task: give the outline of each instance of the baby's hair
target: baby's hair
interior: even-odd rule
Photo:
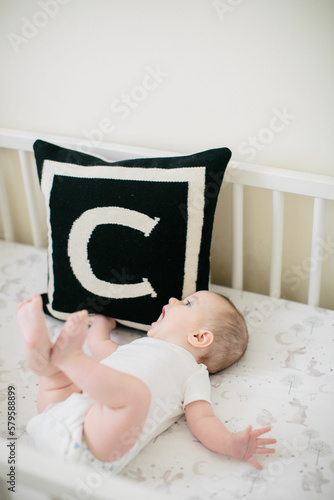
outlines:
[[[210,347],[209,352],[201,362],[205,363],[210,373],[215,373],[224,369],[232,365],[242,357],[246,349],[248,340],[248,333],[246,323],[243,316],[229,299],[223,295],[217,294],[225,303],[228,307],[221,308],[216,307],[211,321],[210,328],[214,336],[214,340]]]

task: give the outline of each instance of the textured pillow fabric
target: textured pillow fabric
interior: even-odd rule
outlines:
[[[39,178],[46,205],[48,234],[48,291],[43,297],[46,312],[59,319],[66,319],[73,311],[85,308],[91,313],[102,314],[113,317],[124,324],[145,330],[159,317],[162,308],[171,296],[182,298],[201,289],[207,289],[209,284],[211,236],[216,203],[224,173],[231,155],[228,148],[215,149],[188,156],[126,160],[112,163],[100,158],[38,140],[33,144]]]

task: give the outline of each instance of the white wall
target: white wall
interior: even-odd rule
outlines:
[[[0,0],[0,56],[2,75],[0,82],[0,127],[83,137],[83,147],[89,150],[90,142],[109,141],[190,153],[213,147],[229,146],[235,160],[334,176],[333,152],[334,80],[333,50],[334,46],[334,0],[24,0]],[[265,193],[260,195],[249,192],[246,197],[246,259],[249,265],[245,278],[247,288],[267,294],[267,275],[257,273],[258,264],[267,259],[270,251],[270,203]],[[303,263],[309,249],[311,211],[305,201],[287,199],[287,224],[284,267],[287,271]],[[230,239],[216,224],[213,245],[213,273],[216,281],[230,284]],[[333,308],[334,255],[324,263],[324,274],[327,278],[327,291],[322,303]],[[295,300],[304,300],[308,281],[304,280],[296,292],[286,283],[285,295]],[[334,241],[334,205],[329,203],[326,229]],[[256,213],[268,211],[268,227],[256,227]],[[225,190],[219,201],[218,212],[228,211],[229,193]],[[224,229],[229,232],[229,221]]]
[[[136,144],[183,152],[192,152],[227,144],[233,151],[234,159],[333,175],[333,105],[334,67],[332,63],[334,40],[334,2],[330,0],[48,0],[0,0],[0,15],[2,76],[0,86],[0,126],[5,127],[83,136],[103,124],[105,128],[99,135],[106,141]],[[89,134],[90,140],[98,140],[98,136]],[[156,71],[155,79],[147,75]],[[129,95],[129,101],[120,105]],[[284,115],[283,120],[274,115]]]

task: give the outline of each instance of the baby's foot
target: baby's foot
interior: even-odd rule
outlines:
[[[52,345],[49,337],[42,306],[42,297],[36,293],[33,297],[21,303],[17,311],[17,319],[25,345],[25,353],[27,362],[32,371],[40,375],[46,376],[56,371],[50,360],[50,353]]]
[[[79,352],[82,352],[82,347],[86,338],[88,321],[88,313],[85,309],[74,313],[70,316],[63,327],[59,336],[51,351],[51,359],[54,364],[60,368],[62,367],[64,362],[65,362],[72,356]]]

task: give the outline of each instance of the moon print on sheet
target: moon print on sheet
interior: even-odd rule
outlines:
[[[142,283],[130,284],[117,284],[108,282],[100,279],[95,276],[91,268],[88,256],[88,243],[93,232],[97,225],[106,224],[115,224],[127,226],[144,233],[145,238],[149,236],[151,232],[159,221],[159,218],[153,219],[142,213],[132,210],[114,206],[112,207],[99,207],[85,211],[74,221],[68,240],[68,253],[73,272],[84,288],[97,295],[110,298],[131,298],[149,295],[155,298],[156,294],[147,278],[142,278]]]
[[[326,393],[328,393],[333,394],[334,392],[333,390],[325,390],[325,388],[326,388],[328,384],[321,384],[323,385],[319,386],[319,392]]]
[[[275,335],[275,339],[277,343],[284,345],[288,345],[292,343],[290,342],[284,341],[283,338],[284,335],[289,335],[289,332],[280,332],[276,334]]]
[[[194,473],[194,474],[199,475],[207,475],[208,473],[208,469],[207,471],[205,466],[209,465],[208,464],[208,463],[204,461],[199,461],[194,463],[192,469]],[[202,465],[203,465],[204,472],[201,472],[200,469]]]
[[[230,399],[234,397],[235,395],[235,393],[231,391],[224,391],[221,393],[221,397],[225,399]]]

